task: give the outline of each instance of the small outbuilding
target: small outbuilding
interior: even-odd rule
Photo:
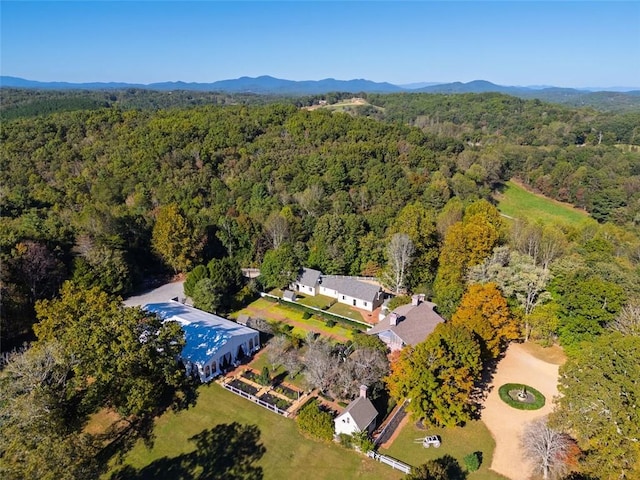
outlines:
[[[259,332],[251,328],[204,311],[173,301],[147,304],[142,309],[157,314],[163,321],[178,321],[185,333],[185,339],[186,343],[181,353],[181,358],[187,368],[188,373],[196,373],[202,382],[207,382],[236,365],[246,357],[250,356],[260,348],[260,341]]]
[[[322,274],[320,271],[309,268],[302,268],[299,276],[291,286],[292,290],[299,292],[306,295],[315,296],[319,293],[318,291],[320,283],[320,279]]]
[[[373,432],[376,426],[376,421],[378,413],[371,401],[367,397],[367,386],[360,386],[360,396],[350,403],[343,412],[334,419],[335,431],[336,435],[345,434],[350,435],[365,431],[369,434]]]

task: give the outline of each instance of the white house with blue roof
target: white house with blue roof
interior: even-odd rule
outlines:
[[[259,332],[253,329],[204,311],[173,301],[145,304],[143,309],[156,314],[164,321],[176,321],[180,323],[185,334],[186,343],[180,356],[186,366],[188,372],[196,372],[202,382],[208,382],[228,369],[238,364],[242,359],[251,355],[260,348]]]

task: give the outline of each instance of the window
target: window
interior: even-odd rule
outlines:
[[[367,302],[363,302],[365,307],[369,306],[368,305],[368,303]]]
[[[205,377],[209,377],[211,373],[210,371],[210,367],[208,364],[205,368]]]
[[[343,294],[342,296],[342,300],[345,300],[346,298]]]

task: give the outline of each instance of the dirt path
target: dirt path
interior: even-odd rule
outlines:
[[[343,343],[349,340],[347,337],[338,334],[325,332],[318,329],[316,329],[309,325],[292,319],[281,313],[273,311],[273,309],[264,309],[258,308],[252,305],[248,305],[243,311],[253,318],[262,318],[266,320],[276,320],[304,330],[313,332],[321,335],[330,337],[338,341]]]
[[[493,379],[491,391],[484,403],[484,407],[482,411],[482,419],[492,434],[496,442],[496,447],[490,468],[495,471],[513,480],[526,480],[532,475],[532,465],[523,458],[520,439],[525,426],[533,420],[548,414],[553,410],[552,398],[558,395],[557,385],[559,365],[548,363],[532,355],[526,345],[518,344],[511,344],[504,358],[499,363]],[[543,408],[533,411],[524,411],[515,409],[507,405],[499,398],[498,391],[499,387],[506,383],[524,383],[540,391],[546,398],[546,403]]]

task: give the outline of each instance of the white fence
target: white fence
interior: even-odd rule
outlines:
[[[231,385],[226,383],[222,383],[222,386],[232,392],[261,406],[281,415],[287,417],[289,416],[288,412],[280,409],[277,407],[269,403],[264,401],[257,397],[241,390]]]
[[[411,466],[393,458],[373,451],[368,451],[367,456],[375,460],[390,466],[394,469],[399,470],[408,475],[411,471]]]

